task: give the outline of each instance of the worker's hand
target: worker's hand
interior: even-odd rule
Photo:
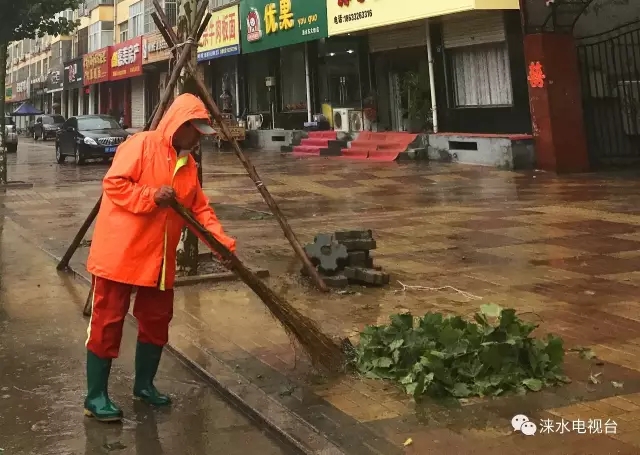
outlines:
[[[163,185],[154,195],[154,200],[157,206],[162,207],[166,207],[172,199],[174,199],[176,195],[174,190],[171,186]]]

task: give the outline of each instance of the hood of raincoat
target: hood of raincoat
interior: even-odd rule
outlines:
[[[178,96],[174,101],[166,112],[159,124],[156,130],[170,146],[173,141],[173,137],[178,129],[185,123],[190,120],[199,119],[210,120],[208,112],[204,104],[199,98],[194,95],[186,93]]]

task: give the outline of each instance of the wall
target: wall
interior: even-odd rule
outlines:
[[[90,23],[92,24],[101,21],[114,21],[114,7],[102,5],[92,11],[91,10]]]

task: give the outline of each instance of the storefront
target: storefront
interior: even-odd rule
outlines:
[[[198,63],[204,67],[205,79],[214,98],[223,112],[237,115],[241,114],[240,108],[239,69],[240,39],[239,6],[235,5],[230,7],[214,11],[204,34],[199,44],[198,51]]]
[[[65,111],[63,104],[63,98],[62,94],[64,89],[64,66],[61,64],[50,69],[45,82],[45,91],[47,95],[50,108],[49,112],[53,114],[61,114]]]
[[[45,95],[45,89],[44,76],[39,76],[31,79],[31,88],[30,101],[33,106],[37,109],[48,114],[49,110],[49,103]]]
[[[83,74],[84,78],[83,83],[85,88],[84,93],[83,114],[107,114],[109,105],[108,88],[106,84],[109,79],[109,62],[111,53],[109,46],[89,54],[86,54],[83,58]]]
[[[159,31],[142,37],[144,85],[144,109],[145,123],[148,122],[156,107],[160,100],[161,94],[166,86],[169,72],[169,61],[171,54],[169,47]]]
[[[30,101],[31,90],[31,86],[30,79],[27,78],[26,80],[22,80],[15,83],[15,90],[13,90],[13,96],[11,100],[13,104],[13,108],[11,111],[15,110],[21,103],[25,102]],[[33,118],[27,117],[17,117],[14,119],[18,129],[26,129]]]
[[[123,118],[125,127],[130,128],[142,128],[145,122],[144,107],[144,80],[142,67],[143,59],[142,37],[138,37],[110,47],[109,79],[108,88],[108,104],[105,112],[118,120]]]
[[[497,133],[524,132],[531,130],[523,53],[522,35],[519,24],[518,0],[451,0],[447,2],[427,2],[420,0],[407,0],[400,9],[396,0],[367,0],[346,3],[327,0],[329,37],[367,33],[370,56],[370,93],[363,104],[365,108],[376,106],[370,111],[375,113],[374,124],[381,130],[397,130],[478,132]]]
[[[317,61],[319,42],[327,37],[327,13],[325,0],[293,0],[285,2],[276,2],[268,0],[246,0],[240,3],[240,16],[244,27],[242,31],[242,51],[244,55],[242,60],[243,72],[246,76],[246,111],[250,114],[263,114],[264,124],[286,129],[301,129],[306,121],[310,121],[313,113],[319,112],[321,102],[314,95],[317,91]]]
[[[67,118],[85,113],[83,110],[84,87],[83,76],[83,58],[78,58],[64,64],[64,81],[63,85],[64,91],[64,98],[62,115]]]

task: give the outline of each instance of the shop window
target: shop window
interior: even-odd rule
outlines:
[[[307,111],[306,94],[305,55],[304,45],[300,45],[290,46],[281,48],[281,67],[282,107],[284,111]]]
[[[247,59],[247,74],[249,102],[249,110],[251,113],[270,112],[269,99],[269,92],[265,85],[265,78],[270,76],[269,69],[269,59],[270,53],[264,52],[249,55]]]
[[[452,66],[454,93],[455,107],[475,107],[508,106],[513,105],[513,95],[508,50],[506,42],[500,43],[462,47],[449,50]]]

